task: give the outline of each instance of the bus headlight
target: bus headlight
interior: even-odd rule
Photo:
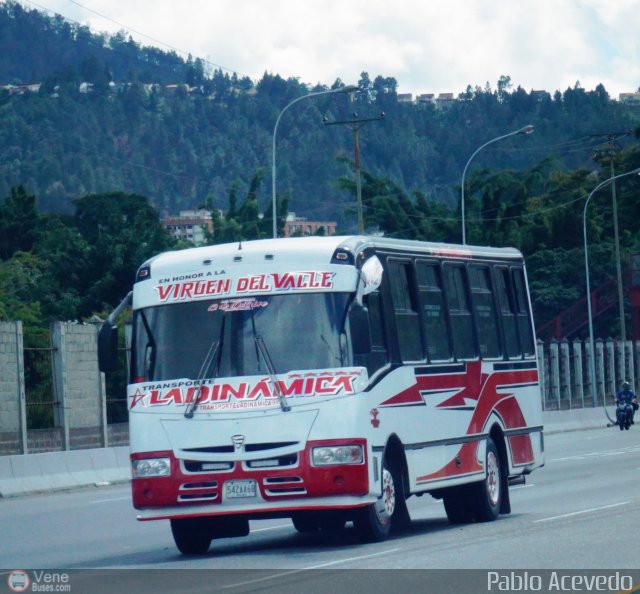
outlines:
[[[361,445],[342,445],[338,446],[324,446],[312,448],[312,462],[314,466],[330,465],[359,464],[363,463],[363,449]]]
[[[157,477],[170,476],[171,469],[170,460],[169,458],[153,458],[149,459],[138,459],[132,460],[132,478],[142,478]]]

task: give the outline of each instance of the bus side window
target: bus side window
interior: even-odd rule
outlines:
[[[517,322],[519,332],[523,351],[525,357],[533,356],[535,352],[534,340],[528,301],[525,281],[523,268],[516,268],[512,270],[515,289],[516,302]]]
[[[447,329],[447,323],[443,292],[441,272],[438,264],[424,261],[416,261],[416,268],[420,300],[422,308],[422,320],[428,355],[430,361],[451,360],[451,351]]]
[[[388,264],[390,286],[400,354],[403,362],[423,361],[420,323],[417,302],[417,295],[411,262],[407,261],[401,261],[389,259]]]
[[[496,358],[501,356],[498,322],[497,318],[489,269],[485,266],[470,266],[468,270],[470,283],[481,358]]]
[[[374,372],[383,367],[388,363],[388,353],[386,335],[382,315],[382,308],[379,290],[369,294],[364,297],[364,303],[368,310],[371,341],[371,351],[367,359],[367,367],[369,375],[372,375]]]
[[[473,320],[470,308],[467,287],[466,269],[462,266],[445,264],[444,270],[445,278],[446,298],[451,324],[451,332],[455,357],[459,360],[472,359],[476,357],[476,353]]]
[[[520,347],[516,322],[516,316],[515,297],[511,280],[508,268],[502,266],[494,268],[495,274],[496,288],[502,322],[504,336],[506,356],[510,359],[516,359],[521,358],[522,353]]]

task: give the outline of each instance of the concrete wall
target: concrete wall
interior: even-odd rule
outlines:
[[[52,328],[53,390],[52,394],[54,418],[53,427],[33,429],[27,429],[27,421],[24,370],[24,348],[22,322],[0,322],[0,456],[27,453],[31,454],[58,451],[104,447],[108,445],[128,445],[128,424],[124,423],[107,428],[106,393],[103,374],[99,373],[97,357],[97,326],[72,323],[55,323]]]
[[[26,437],[26,422],[24,382],[22,322],[0,322],[0,453],[25,453],[27,448]]]
[[[544,410],[572,410],[612,404],[613,395],[619,390],[623,381],[628,379],[635,391],[640,390],[638,370],[640,366],[640,341],[615,341],[611,339],[605,341],[597,339],[592,353],[589,341],[552,341],[548,343],[538,342],[538,350],[539,374]],[[592,385],[591,370],[595,372],[595,389]]]
[[[56,490],[90,486],[98,486],[131,480],[131,473],[128,447],[119,447],[43,453],[23,455],[0,456],[0,498]]]
[[[56,392],[62,404],[58,413],[56,425],[63,427],[65,449],[78,449],[107,446],[106,412],[106,398],[103,378],[98,368],[97,351],[97,327],[93,325],[82,325],[57,322],[53,327],[54,367],[56,371]]]

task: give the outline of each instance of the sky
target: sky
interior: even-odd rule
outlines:
[[[141,43],[206,59],[212,68],[221,67],[258,81],[265,72],[298,78],[302,83],[331,85],[338,77],[346,84],[356,84],[363,70],[373,79],[379,75],[397,79],[399,93],[462,93],[468,85],[495,88],[501,76],[510,76],[514,88],[556,91],[579,85],[590,91],[601,82],[612,97],[640,88],[640,0],[203,0],[21,0],[26,7],[50,10],[91,27],[95,32],[115,32],[124,30]]]

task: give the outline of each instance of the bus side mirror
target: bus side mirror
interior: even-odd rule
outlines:
[[[352,347],[354,356],[358,356],[369,355],[371,351],[371,338],[368,309],[365,307],[354,304],[350,310],[349,315],[349,323],[351,334]]]
[[[98,355],[99,371],[106,373],[111,372],[116,368],[118,341],[118,330],[117,326],[106,320],[100,330],[98,336]]]

